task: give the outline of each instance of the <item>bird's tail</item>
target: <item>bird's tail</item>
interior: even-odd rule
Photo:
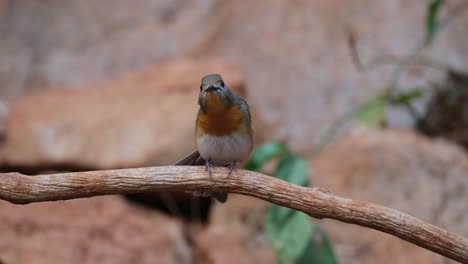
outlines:
[[[220,192],[213,192],[212,194],[211,192],[211,196],[215,198],[218,202],[223,203],[225,203],[227,201],[228,197],[228,193]]]

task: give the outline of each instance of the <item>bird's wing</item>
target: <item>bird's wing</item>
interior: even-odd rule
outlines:
[[[249,106],[247,102],[241,96],[237,95],[236,95],[239,100],[241,109],[244,114],[247,119],[248,117],[249,123],[251,120],[251,116]]]
[[[205,161],[201,157],[198,151],[199,150],[194,150],[189,154],[184,157],[172,165],[177,166],[181,166],[185,165],[187,166],[200,165],[204,165]]]

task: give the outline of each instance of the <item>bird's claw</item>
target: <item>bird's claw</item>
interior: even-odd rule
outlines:
[[[212,164],[210,159],[208,159],[205,164],[205,171],[208,171],[208,173],[211,181],[211,169],[213,165],[214,164]]]
[[[236,170],[236,167],[237,163],[235,160],[234,162],[230,164],[227,166],[229,170],[228,175],[228,177],[231,175],[234,170]]]

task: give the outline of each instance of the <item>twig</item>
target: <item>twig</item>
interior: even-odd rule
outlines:
[[[242,194],[255,197],[283,206],[298,210],[316,218],[329,218],[382,231],[449,258],[464,263],[468,263],[468,239],[452,233],[394,209],[370,203],[335,196],[315,188],[307,188],[291,184],[273,177],[258,173],[244,170],[239,170],[230,177],[226,177],[227,171],[223,168],[214,168],[211,181],[202,167],[182,166],[168,166],[131,169],[81,172],[32,176],[28,176],[17,173],[0,173],[0,199],[19,204],[24,204],[36,202],[62,200],[103,195],[161,191],[186,191],[215,190]]]

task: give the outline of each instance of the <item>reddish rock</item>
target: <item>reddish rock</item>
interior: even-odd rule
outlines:
[[[8,115],[8,111],[9,111],[8,107],[4,102],[0,100],[0,144],[2,144],[4,140],[6,127],[6,119]]]
[[[181,1],[96,1],[91,8],[87,1],[23,1],[0,1],[2,40],[0,44],[0,97],[12,98],[33,90],[81,85],[99,80],[105,80],[122,73],[176,56],[195,55],[221,58],[239,65],[245,75],[251,105],[257,108],[258,116],[268,124],[259,134],[286,141],[297,151],[309,151],[319,134],[327,129],[329,124],[374,92],[382,89],[389,77],[389,69],[378,70],[365,75],[357,72],[351,62],[345,36],[346,31],[352,28],[358,39],[358,49],[365,63],[382,54],[403,55],[414,46],[415,37],[423,35],[425,6],[418,0],[296,1],[204,1],[204,5]],[[105,94],[82,92],[93,96],[67,96],[52,92],[71,114],[35,104],[36,99],[27,101],[20,109],[21,122],[8,130],[7,146],[1,149],[1,162],[31,166],[72,162],[78,166],[123,167],[145,163],[166,164],[189,149],[192,142],[193,109],[188,109],[196,100],[177,97],[176,111],[165,101],[166,91],[159,100],[147,99],[130,106],[136,86],[128,82],[123,92],[113,92],[97,85]],[[433,214],[439,218],[435,223],[446,220],[451,231],[465,225],[463,213],[467,211],[459,188],[461,179],[445,181],[447,168],[426,163],[417,156],[436,155],[440,149],[427,140],[410,140],[407,133],[384,134],[367,132],[353,138],[352,142],[341,141],[331,146],[313,163],[320,169],[314,181],[336,193],[397,206],[430,221]],[[422,263],[441,260],[432,254],[386,235],[341,223],[331,223],[341,261],[347,263],[405,262]],[[467,19],[461,18],[441,32],[433,48],[426,54],[462,71],[468,71]],[[153,107],[182,115],[177,120],[186,126],[175,124],[164,115],[168,128],[155,127],[141,121],[159,123],[162,114],[154,113]],[[419,87],[437,78],[433,72],[421,72],[404,76]],[[101,102],[113,97],[118,102],[109,109]],[[428,202],[441,209],[428,213],[423,209]],[[112,112],[103,120],[93,117],[98,109],[100,113]],[[66,121],[53,122],[43,111]],[[44,121],[51,122],[53,130],[37,125]],[[72,114],[81,117],[76,130]],[[371,142],[369,136],[374,136],[387,143]],[[131,121],[132,126],[121,123],[121,117]],[[453,159],[463,156],[462,152],[454,151]],[[463,175],[466,166],[454,166]],[[168,130],[173,135],[169,141],[165,136]],[[445,1],[451,6],[462,1]],[[185,80],[185,75],[178,75],[177,81]],[[429,146],[424,155],[421,145]],[[393,137],[392,142],[383,140],[387,136]],[[180,148],[174,149],[174,139]],[[443,191],[452,188],[454,194]],[[152,149],[158,143],[158,152]],[[121,142],[135,141],[132,145]],[[407,141],[400,142],[400,135]],[[361,236],[369,239],[358,241]]]
[[[267,244],[263,232],[263,221],[268,208],[268,204],[261,200],[245,196],[230,194],[229,201],[225,204],[216,204],[211,213],[209,227],[197,234],[195,238],[195,253],[200,263],[211,263],[215,264],[234,263],[276,263],[276,258],[274,252]]]
[[[355,199],[376,203],[403,211],[431,223],[463,236],[468,236],[468,205],[466,198],[468,194],[468,158],[463,149],[444,140],[431,140],[408,130],[375,130],[367,128],[357,128],[348,136],[326,147],[322,153],[310,163],[312,184],[329,190],[334,194]],[[439,264],[452,262],[436,254],[389,235],[366,228],[325,220],[321,222],[330,234],[340,261],[348,263],[428,263]]]
[[[51,264],[62,263],[191,263],[192,258],[190,249],[184,236],[184,232],[180,222],[155,212],[151,212],[139,207],[131,206],[123,199],[116,196],[90,198],[61,202],[50,202],[19,206],[0,201],[0,262],[9,264],[24,263]]]
[[[0,149],[0,165],[17,167],[66,168],[113,168],[152,165],[171,164],[194,148],[194,124],[198,107],[197,103],[199,82],[203,76],[209,73],[220,73],[231,88],[237,92],[243,93],[243,82],[236,68],[218,61],[206,60],[174,60],[125,75],[99,84],[80,87],[70,90],[53,90],[21,98],[11,105],[10,113],[7,118],[5,132],[5,141]]]
[[[311,151],[314,140],[333,122],[372,94],[385,88],[391,76],[391,67],[384,67],[366,74],[360,73],[352,63],[346,36],[347,30],[353,30],[357,39],[357,48],[364,64],[381,55],[407,55],[424,35],[424,18],[427,1],[415,0],[359,0],[349,1],[335,0],[261,1],[234,1],[204,0],[203,4],[193,1],[142,0],[138,1],[94,1],[91,7],[89,1],[38,1],[34,0],[0,1],[2,40],[0,44],[0,97],[13,98],[30,91],[60,86],[79,85],[106,79],[146,65],[157,63],[173,57],[194,56],[219,58],[239,65],[245,75],[251,104],[258,108],[259,117],[266,121],[268,136],[286,141],[297,151]],[[461,71],[468,71],[467,13],[463,13],[438,35],[435,44],[423,55],[436,59]],[[409,72],[400,83],[405,88],[421,87],[438,79],[438,74],[430,69],[419,69],[417,73]],[[441,13],[442,17],[464,1],[446,1]],[[394,120],[402,119],[400,113]]]
[[[197,254],[198,263],[216,264],[220,264],[253,263],[248,253],[243,247],[236,233],[230,230],[226,227],[218,227],[209,227],[209,229],[199,235],[196,241],[198,256]]]

